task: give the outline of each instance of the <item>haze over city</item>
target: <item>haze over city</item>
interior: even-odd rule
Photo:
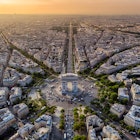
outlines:
[[[140,9],[140,0],[0,0],[0,140],[93,140],[140,140]]]
[[[139,15],[140,13],[140,9],[139,11],[140,5],[140,1],[138,0],[0,0],[0,14],[45,14],[67,14],[86,15],[131,15]]]

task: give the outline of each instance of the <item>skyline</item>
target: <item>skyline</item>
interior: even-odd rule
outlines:
[[[23,0],[0,0],[0,14],[63,14],[82,15],[140,15],[139,7],[140,3],[140,1],[138,0],[122,0],[124,1],[118,0],[73,0],[66,0],[68,1],[62,0],[29,0],[31,1]]]

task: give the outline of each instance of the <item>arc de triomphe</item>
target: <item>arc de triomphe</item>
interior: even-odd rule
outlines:
[[[67,74],[63,74],[61,75],[62,85],[62,94],[66,94],[71,91],[68,91],[68,82],[71,82],[72,84],[72,92],[71,90],[72,94],[75,94],[78,90],[78,75],[73,73],[65,73]]]

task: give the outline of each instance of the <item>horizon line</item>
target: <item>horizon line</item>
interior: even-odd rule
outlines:
[[[25,13],[26,14],[22,13],[11,13],[13,14],[9,13],[0,13],[0,15],[64,15],[77,16],[140,16],[140,14],[54,14],[40,13],[31,13],[33,14],[27,13],[29,14]]]

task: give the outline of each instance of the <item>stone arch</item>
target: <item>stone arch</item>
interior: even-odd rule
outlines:
[[[66,94],[70,91],[68,91],[68,87],[67,86],[68,82],[71,82],[72,84],[72,91],[70,92],[75,93],[78,91],[78,75],[76,74],[70,73],[66,73],[68,74],[63,74],[61,75],[62,85],[62,94]]]

